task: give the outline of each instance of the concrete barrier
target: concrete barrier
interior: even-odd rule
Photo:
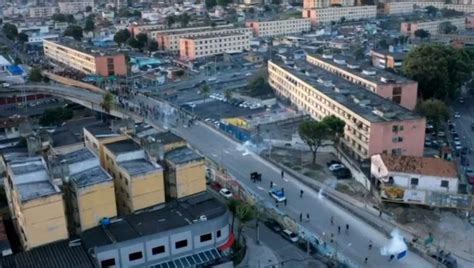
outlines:
[[[43,72],[43,74],[51,80],[65,85],[72,86],[89,90],[89,91],[97,93],[104,94],[106,91],[100,88],[87,83],[72,79],[68,78],[48,72]]]

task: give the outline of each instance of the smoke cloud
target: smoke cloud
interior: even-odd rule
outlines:
[[[407,246],[402,235],[400,233],[398,229],[394,229],[391,233],[391,239],[390,239],[388,244],[381,248],[380,252],[382,256],[395,255],[407,250]]]

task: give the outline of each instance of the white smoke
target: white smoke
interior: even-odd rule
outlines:
[[[391,238],[388,244],[381,248],[380,252],[382,256],[396,255],[402,252],[407,250],[407,246],[402,235],[400,233],[398,229],[394,229],[391,233]]]

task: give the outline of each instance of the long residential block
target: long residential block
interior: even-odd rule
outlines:
[[[355,20],[366,20],[375,18],[377,13],[376,5],[366,5],[364,6],[336,7],[314,8],[304,8],[302,14],[303,18],[309,18],[313,24],[323,24],[340,21],[343,17],[346,21]]]
[[[418,21],[410,22],[402,22],[400,32],[405,35],[414,36],[416,31],[421,29],[426,31],[433,35],[440,33],[439,28],[442,23],[449,22],[456,27],[458,31],[464,31],[466,27],[466,17],[454,17],[452,18],[445,18],[433,20]]]
[[[285,35],[290,34],[300,34],[311,30],[311,23],[310,19],[304,18],[300,18],[298,19],[277,20],[267,21],[250,21],[246,22],[246,27],[251,28],[255,36],[262,37],[269,37]]]
[[[268,61],[269,83],[279,96],[289,100],[300,110],[310,115],[316,120],[320,120],[326,116],[333,115],[343,120],[346,124],[344,132],[344,136],[341,140],[342,147],[350,152],[355,159],[363,160],[375,154],[382,153],[397,155],[404,155],[423,156],[425,128],[426,122],[425,118],[374,93],[351,83],[334,74],[303,61],[299,61],[292,65],[286,65],[280,62]]]

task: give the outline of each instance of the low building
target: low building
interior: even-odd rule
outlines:
[[[325,68],[317,67],[304,61],[295,61],[294,65],[288,66],[278,61],[269,61],[268,65],[269,79],[270,86],[275,90],[276,94],[290,101],[300,110],[319,121],[326,116],[333,115],[344,121],[346,125],[341,143],[342,147],[350,153],[352,157],[358,160],[364,160],[375,154],[384,153],[399,155],[410,155],[419,156],[423,155],[426,119],[389,100],[355,84],[351,83],[339,76],[330,72]]]
[[[60,165],[63,174],[62,178],[65,191],[65,197],[70,229],[72,233],[78,234],[84,231],[99,225],[102,219],[107,218],[112,218],[117,216],[117,212],[113,178],[100,166],[98,157],[93,154],[89,149],[85,148],[58,157],[58,162]]]
[[[74,14],[85,11],[87,7],[91,7],[93,10],[95,5],[93,0],[65,0],[63,1],[58,1],[59,11],[62,14]]]
[[[306,18],[299,18],[297,19],[276,20],[266,21],[250,21],[246,22],[246,27],[251,28],[255,36],[262,37],[272,37],[291,34],[301,34],[305,32],[309,32],[311,29],[311,21]]]
[[[160,144],[163,148],[163,153],[166,153],[179,148],[188,146],[187,145],[187,141],[182,138],[174,134],[170,131],[165,131],[167,132],[162,132],[148,136],[144,137],[144,139],[149,140],[153,141],[151,142]],[[142,142],[142,147],[143,145],[143,140]]]
[[[103,123],[97,123],[90,125],[83,128],[83,133],[85,146],[95,153],[99,156],[101,166],[103,167],[105,166],[105,162],[104,145],[108,143],[114,142],[127,139],[127,136],[117,133],[111,130],[108,126]]]
[[[313,8],[303,9],[303,18],[309,18],[313,24],[325,24],[333,22],[338,22],[342,19],[346,21],[361,20],[366,20],[375,19],[377,14],[377,9],[375,5],[365,5],[363,6],[334,7],[318,8]]]
[[[413,110],[415,109],[417,101],[417,82],[384,70],[376,70],[372,67],[359,64],[359,62],[354,61],[349,58],[339,55],[334,55],[325,53],[321,55],[314,54],[308,55],[306,57],[307,62],[321,68],[346,80],[356,85],[362,86],[366,89],[394,102],[408,109]]]
[[[388,50],[376,49],[372,49],[371,51],[372,65],[375,67],[383,69],[389,68],[392,69],[399,69],[402,67],[403,61],[407,53],[403,52],[396,52]]]
[[[193,267],[197,266],[208,267],[219,262],[222,257],[221,253],[230,247],[234,241],[234,237],[229,228],[229,215],[224,205],[205,193],[166,203],[164,206],[127,215],[120,219],[112,220],[110,224],[83,232],[81,236],[84,247],[92,255],[97,267]]]
[[[439,34],[439,26],[443,23],[449,22],[456,27],[458,31],[464,31],[466,27],[466,17],[455,17],[451,18],[444,18],[440,19],[430,20],[411,22],[402,22],[400,32],[405,35],[414,37],[416,30],[424,30],[428,32],[432,35]]]
[[[105,161],[103,166],[114,179],[115,185],[117,207],[120,215],[125,215],[136,211],[145,208],[160,204],[165,202],[165,191],[163,170],[161,166],[148,160],[144,150],[136,143],[130,139],[105,144],[104,149]]]
[[[58,34],[50,33],[46,34],[36,33],[37,34],[33,34],[29,35],[28,40],[28,44],[35,45],[42,45],[44,40],[47,40],[55,42],[55,41],[59,40],[59,36]]]
[[[29,17],[32,18],[48,18],[54,16],[52,15],[58,13],[58,8],[54,6],[35,6],[33,7],[29,7]]]
[[[177,199],[192,195],[206,190],[206,182],[205,178],[206,170],[204,157],[187,147],[183,147],[167,152],[164,156],[164,162],[166,165],[167,171],[166,173],[167,195],[173,199]]]
[[[225,53],[240,53],[250,49],[250,40],[251,34],[247,33],[213,34],[215,33],[207,35],[180,39],[179,46],[180,59],[193,60],[200,58],[208,57]]]
[[[127,65],[125,55],[112,51],[89,46],[88,44],[82,43],[68,38],[64,38],[59,41],[55,41],[43,40],[43,48],[45,56],[57,62],[61,63],[82,73],[103,76],[123,76],[127,75]]]
[[[65,210],[63,202],[63,195],[61,191],[52,181],[48,174],[43,158],[37,157],[27,158],[11,159],[7,164],[7,169],[5,181],[5,191],[11,210],[11,215],[22,246],[26,250],[56,241],[68,238],[68,234],[66,222]]]

